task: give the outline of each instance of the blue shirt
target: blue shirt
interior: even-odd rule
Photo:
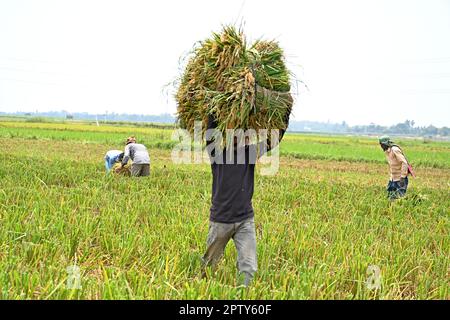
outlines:
[[[111,150],[107,152],[104,159],[105,159],[105,166],[108,172],[109,172],[114,165],[117,159],[120,155],[123,152],[119,150]]]

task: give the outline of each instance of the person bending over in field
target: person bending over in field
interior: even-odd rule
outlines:
[[[135,136],[127,137],[125,150],[123,158],[120,167],[116,169],[119,173],[128,162],[130,158],[132,160],[131,171],[131,175],[135,177],[141,177],[150,175],[150,157],[146,147],[142,144],[137,144]]]
[[[207,247],[206,252],[202,258],[202,277],[206,277],[206,268],[210,266],[214,267],[222,257],[226,246],[230,239],[234,241],[237,251],[237,266],[239,273],[239,284],[247,287],[253,278],[257,268],[256,239],[254,216],[254,211],[252,205],[252,199],[254,188],[254,171],[257,158],[271,149],[269,141],[249,145],[249,140],[246,136],[244,146],[238,146],[236,136],[233,150],[222,149],[218,152],[217,144],[212,142],[216,139],[207,135],[207,151],[210,157],[212,174],[212,191],[209,230],[207,238]],[[208,132],[217,127],[215,120],[211,115],[208,119]],[[278,142],[271,147],[276,146],[283,137],[285,130],[281,130]],[[227,155],[230,151],[234,153],[234,157]],[[285,119],[287,125],[289,118]]]
[[[390,200],[394,200],[398,198],[402,197],[406,195],[408,184],[408,175],[410,174],[414,175],[412,168],[409,164],[403,152],[400,147],[392,142],[388,136],[384,136],[379,139],[380,145],[386,155],[387,160],[389,165],[390,173],[390,179],[387,188],[388,196]]]
[[[104,158],[105,162],[105,167],[107,172],[109,173],[115,164],[117,162],[118,162],[122,161],[124,153],[122,151],[118,150],[111,150],[107,152]]]

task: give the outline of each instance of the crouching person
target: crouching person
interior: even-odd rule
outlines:
[[[126,166],[130,158],[132,160],[131,171],[131,175],[135,177],[142,177],[150,175],[150,157],[146,147],[142,144],[137,144],[134,136],[127,138],[125,150],[121,165],[117,170],[121,170],[125,166]]]
[[[107,152],[104,158],[105,162],[105,166],[107,173],[109,173],[116,163],[122,161],[124,154],[122,151],[118,150],[111,150]]]

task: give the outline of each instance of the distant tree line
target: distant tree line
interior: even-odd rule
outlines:
[[[374,135],[387,134],[397,135],[428,136],[437,137],[435,136],[450,137],[450,128],[444,127],[439,128],[432,125],[420,127],[421,126],[415,126],[415,120],[406,120],[405,122],[390,126],[383,126],[372,123],[368,125],[349,126],[345,121],[341,123],[328,123],[308,121],[292,121],[289,125],[289,130],[293,131],[308,132],[337,133],[348,133]]]
[[[432,125],[426,126],[415,126],[415,120],[406,120],[405,122],[401,123],[388,127],[380,126],[373,123],[367,126],[355,126],[351,128],[351,132],[360,133],[380,133],[393,134],[406,135],[429,136],[450,136],[450,128],[444,127],[438,128]]]
[[[430,137],[450,137],[450,128],[446,127],[439,128],[432,125],[426,126],[415,126],[415,120],[407,120],[392,126],[383,126],[372,123],[368,125],[350,126],[344,121],[339,123],[308,121],[291,121],[289,125],[289,131],[327,133],[347,133],[376,135],[384,134],[399,135],[408,135]],[[62,118],[70,120],[87,120],[112,123],[122,121],[133,122],[146,122],[168,124],[176,124],[176,118],[170,114],[153,115],[131,114],[106,113],[102,114],[90,114],[86,112],[78,113],[69,113],[65,111],[53,111],[49,112],[23,113],[25,112],[8,113],[0,112],[0,115],[7,116],[39,117]]]
[[[23,112],[8,113],[0,112],[0,115],[9,116],[41,117],[58,118],[63,118],[69,120],[87,120],[103,122],[127,121],[132,122],[149,122],[169,124],[175,124],[175,118],[170,114],[152,115],[130,114],[109,113],[95,114],[84,112],[70,113],[66,111],[50,111],[48,112],[35,112],[31,113]]]

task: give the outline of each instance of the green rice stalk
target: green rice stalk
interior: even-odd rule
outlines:
[[[285,65],[283,51],[275,41],[258,41],[248,48],[245,37],[241,30],[228,26],[223,29],[221,34],[214,33],[212,37],[202,42],[194,51],[187,65],[176,94],[178,123],[180,127],[193,131],[195,121],[202,121],[204,131],[206,128],[208,115],[212,114],[217,118],[218,128],[224,135],[226,129],[287,129],[283,120],[287,114],[291,113],[293,102],[290,92],[290,74]]]

